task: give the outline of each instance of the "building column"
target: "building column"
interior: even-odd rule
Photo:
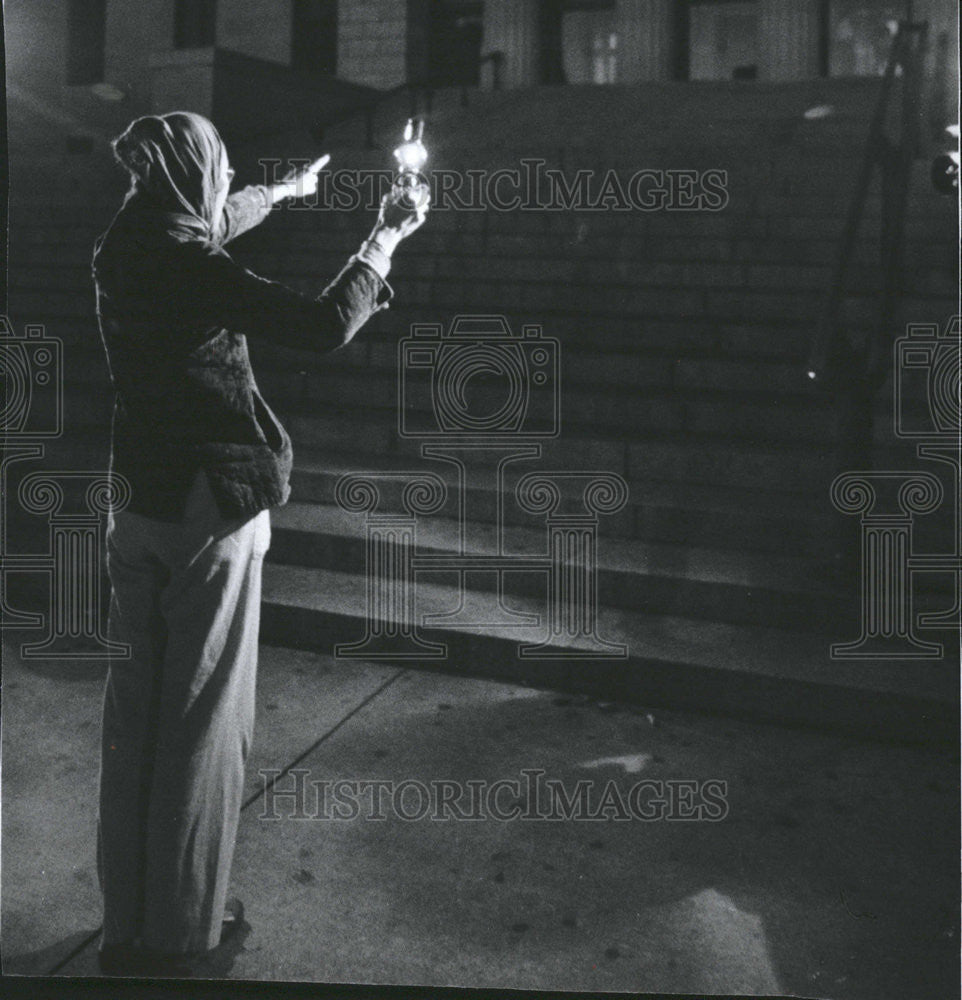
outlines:
[[[538,0],[487,0],[484,9],[484,34],[482,48],[482,56],[495,52],[503,53],[501,80],[504,87],[533,86],[540,82],[539,67]]]
[[[667,80],[671,78],[673,32],[673,16],[671,0],[617,0],[618,66],[618,81],[628,83],[655,80]]]
[[[819,32],[820,0],[759,0],[759,78],[766,80],[793,80],[814,78],[819,75]]]

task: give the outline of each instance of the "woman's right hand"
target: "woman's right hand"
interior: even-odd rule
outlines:
[[[423,225],[429,208],[430,198],[427,194],[418,206],[413,208],[405,204],[400,193],[393,190],[382,198],[378,220],[371,237],[392,250],[402,240],[410,235]]]

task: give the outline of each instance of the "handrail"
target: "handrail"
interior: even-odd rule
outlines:
[[[906,20],[901,22],[893,40],[852,197],[839,243],[828,293],[809,355],[807,373],[810,380],[825,382],[835,373],[831,365],[839,350],[839,314],[868,191],[875,168],[880,168],[882,180],[882,216],[880,254],[883,281],[879,319],[874,334],[867,339],[863,357],[855,359],[861,366],[855,378],[867,388],[879,379],[885,353],[883,349],[886,331],[901,294],[902,262],[905,208],[910,170],[918,149],[918,104],[921,94],[921,55],[928,24]],[[890,107],[893,84],[900,68],[903,81],[899,138],[895,143],[886,136],[885,126]]]

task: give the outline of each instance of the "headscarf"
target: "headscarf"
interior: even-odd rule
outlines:
[[[159,116],[148,115],[134,120],[112,144],[115,157],[131,173],[132,185],[128,198],[141,193],[164,212],[187,217],[184,221],[208,238],[213,235],[215,194],[220,177],[222,160],[227,156],[224,144],[214,125],[205,117],[192,112],[174,112]]]

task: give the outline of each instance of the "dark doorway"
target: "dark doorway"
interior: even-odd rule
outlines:
[[[428,40],[428,72],[432,84],[439,87],[464,85],[475,86],[479,85],[481,51],[483,27],[483,3],[478,0],[431,0]]]
[[[542,84],[581,83],[614,83],[617,39],[615,31],[615,16],[616,6],[614,0],[541,0],[539,8],[539,77]]]
[[[337,49],[338,5],[337,0],[298,0],[293,5],[291,45],[291,64],[295,70],[306,73],[335,75],[337,68]]]
[[[680,80],[748,80],[757,78],[759,35],[759,12],[756,0],[682,0],[675,7],[673,77]]]
[[[565,78],[563,63],[563,24],[565,4],[556,0],[541,0],[539,7],[539,74],[541,83],[551,85],[565,83]]]
[[[755,0],[725,0],[710,2],[703,1],[689,4],[689,80],[707,80],[752,79],[757,76],[759,10]]]

